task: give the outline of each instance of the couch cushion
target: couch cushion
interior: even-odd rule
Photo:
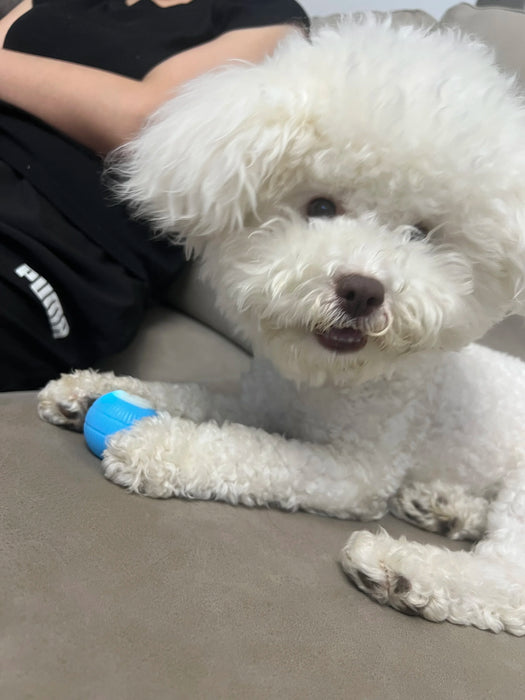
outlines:
[[[392,12],[376,11],[372,13],[378,17],[383,17],[390,16],[394,25],[412,25],[420,27],[431,27],[436,23],[436,19],[426,12],[418,9],[412,9],[408,10],[396,10]],[[314,31],[325,26],[336,26],[345,18],[345,13],[338,13],[327,16],[312,18],[312,28]],[[357,18],[365,14],[360,12],[356,12],[352,15]]]
[[[159,307],[149,311],[138,335],[132,343],[123,351],[106,359],[98,365],[101,370],[112,370],[118,374],[132,375],[144,380],[159,381],[188,381],[192,380],[229,382],[238,378],[240,373],[246,369],[249,363],[249,357],[239,346],[227,339],[225,335],[216,332],[208,325],[167,307]]]
[[[40,422],[35,413],[35,394],[0,394],[0,474],[0,512],[2,516],[0,697],[14,700],[23,698],[141,700],[158,699],[271,700],[364,698],[371,700],[423,698],[427,700],[523,697],[523,640],[409,617],[372,602],[349,583],[338,565],[339,550],[354,529],[378,527],[309,515],[178,500],[159,501],[131,495],[102,478],[99,461],[87,451],[81,436]],[[421,541],[443,544],[447,541],[387,517],[382,523],[394,537],[402,533]]]
[[[450,8],[443,16],[440,22],[441,26],[458,27],[464,32],[477,37],[494,49],[497,61],[502,68],[518,76],[522,84],[525,84],[525,15],[522,11],[496,7],[474,7],[466,3],[462,3]]]
[[[215,304],[215,295],[207,281],[203,279],[201,272],[201,265],[198,260],[188,264],[168,290],[165,296],[165,300],[167,304],[209,327],[213,329],[249,353],[250,348],[245,339],[238,333],[230,322],[220,313]]]

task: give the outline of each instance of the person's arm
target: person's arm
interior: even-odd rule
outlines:
[[[232,59],[240,59],[256,62],[272,51],[282,38],[293,29],[288,25],[276,25],[265,27],[236,30],[225,34],[210,42],[175,55],[155,67],[140,81],[109,72],[67,62],[4,49],[0,49],[0,98],[34,115],[97,153],[104,154],[130,139],[139,129],[148,115],[176,91],[177,87],[191,79]]]
[[[26,12],[32,8],[32,0],[22,0],[6,14],[0,19],[0,46],[3,46],[7,32],[13,23]]]

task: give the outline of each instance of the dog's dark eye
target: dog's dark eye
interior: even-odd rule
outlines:
[[[428,235],[430,229],[422,223],[419,223],[415,225],[409,226],[409,236],[411,241],[417,241],[425,239]]]
[[[307,216],[310,218],[334,218],[337,214],[337,206],[332,200],[320,197],[313,199],[308,203],[307,210]]]

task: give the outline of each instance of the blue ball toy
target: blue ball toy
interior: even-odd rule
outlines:
[[[94,402],[87,412],[84,425],[84,434],[86,442],[89,448],[98,458],[102,458],[102,454],[106,447],[108,438],[113,434],[121,430],[131,428],[135,422],[145,417],[151,416],[157,413],[148,401],[138,396],[133,395],[123,390],[118,390],[103,395]]]

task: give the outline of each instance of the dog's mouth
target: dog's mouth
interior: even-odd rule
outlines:
[[[322,347],[335,352],[344,353],[356,352],[362,349],[366,346],[368,340],[367,336],[360,330],[350,327],[338,327],[334,326],[323,332],[316,332],[315,337]]]

